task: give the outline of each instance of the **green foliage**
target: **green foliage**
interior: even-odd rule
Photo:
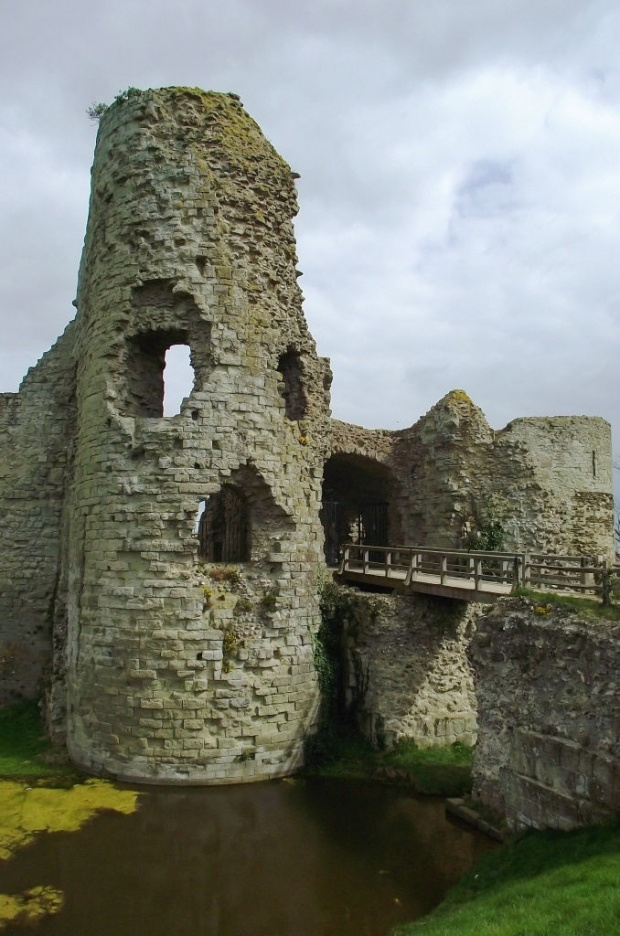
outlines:
[[[394,769],[401,773],[405,772],[407,781],[418,793],[428,795],[463,796],[471,791],[471,768],[473,757],[472,748],[459,742],[440,747],[418,748],[411,739],[401,739],[392,750],[381,755],[381,766],[384,773]]]
[[[490,513],[485,520],[476,515],[476,526],[465,536],[463,545],[467,550],[488,551],[500,551],[503,545],[504,535],[502,522],[498,518]]]
[[[210,605],[213,595],[212,590],[205,585],[202,590],[203,597],[207,606],[211,606]]]
[[[536,611],[536,607],[544,609],[544,614],[548,616],[554,608],[563,609],[571,609],[578,612],[582,617],[615,621],[620,620],[620,605],[606,605],[594,599],[568,595],[563,595],[552,592],[540,592],[520,587],[514,590],[514,596],[525,598],[535,603],[534,613],[543,613]]]
[[[65,760],[56,753],[45,735],[41,721],[38,702],[34,700],[28,700],[0,709],[0,777],[15,779],[35,777],[58,778],[62,781],[68,777],[76,778],[76,771],[65,763],[58,763]]]
[[[245,597],[240,597],[237,601],[234,608],[234,612],[235,616],[239,616],[243,614],[249,613],[253,608],[253,603],[249,598]]]
[[[238,650],[240,642],[240,634],[230,625],[223,631],[223,659],[222,668],[224,673],[229,673],[232,669],[232,659]]]
[[[350,612],[350,599],[346,591],[332,582],[327,582],[322,587],[320,600],[321,622],[319,629],[313,640],[313,655],[323,701],[323,719],[327,718],[333,723],[338,721],[339,695],[339,688],[342,666],[341,657],[343,628],[345,620]]]
[[[233,589],[239,587],[242,581],[240,572],[238,568],[234,566],[227,566],[216,566],[210,569],[208,573],[210,578],[215,581],[228,583]]]
[[[94,121],[99,122],[103,117],[112,105],[109,105],[103,102],[92,103],[88,108],[86,112],[89,118]],[[133,96],[140,94],[140,89],[133,87],[129,87],[124,91],[119,92],[114,99],[113,104],[122,103],[129,100]]]
[[[470,767],[473,759],[473,749],[467,745],[458,742],[442,747],[432,747],[420,748],[410,739],[400,739],[392,750],[384,755],[383,762],[387,765],[406,768],[413,768],[419,765],[433,764],[447,766],[463,766]]]
[[[335,778],[361,778],[401,784],[422,795],[462,796],[471,791],[471,749],[458,743],[450,746],[419,749],[410,741],[401,741],[392,752],[378,751],[350,725],[334,730],[323,730],[311,740],[307,753],[307,772]]]
[[[305,763],[312,769],[337,761],[343,734],[348,734],[348,726],[344,715],[341,694],[342,670],[342,639],[344,622],[350,610],[350,599],[346,591],[332,582],[321,581],[320,586],[320,601],[321,623],[312,643],[314,665],[321,695],[321,705],[318,732],[307,740],[305,746]]]
[[[427,936],[588,936],[610,936],[620,930],[620,889],[616,886],[620,869],[620,824],[616,821],[607,825],[565,833],[554,831],[529,833],[519,840],[487,854],[469,872],[434,913],[420,921],[399,927],[393,932],[393,936],[410,936],[422,932]]]
[[[114,103],[122,103],[128,101],[132,97],[140,94],[141,90],[135,87],[129,86],[126,90],[119,92],[114,99]]]
[[[270,591],[266,591],[261,598],[259,604],[260,609],[263,613],[268,614],[273,613],[277,607],[277,593],[274,589]]]
[[[92,103],[88,108],[86,112],[89,118],[94,121],[99,122],[102,118],[110,106],[102,102]]]

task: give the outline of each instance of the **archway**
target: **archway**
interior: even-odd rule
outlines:
[[[373,459],[358,454],[333,454],[324,465],[323,498],[321,514],[325,536],[325,555],[328,565],[337,565],[340,545],[345,542],[368,543],[377,546],[388,546],[400,532],[400,523],[394,508],[395,481],[390,468]]]

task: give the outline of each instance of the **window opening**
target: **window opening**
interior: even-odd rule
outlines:
[[[286,416],[291,420],[298,421],[306,415],[308,406],[306,393],[303,384],[303,369],[300,352],[290,347],[286,352],[279,356],[277,370],[281,373],[283,382],[282,395],[284,399]]]
[[[199,558],[208,562],[245,562],[250,560],[251,545],[249,512],[247,502],[241,491],[231,485],[225,485],[220,491],[206,499],[198,522]]]
[[[190,359],[190,347],[185,344],[173,344],[166,350],[163,379],[164,383],[163,416],[171,416],[180,413],[183,399],[189,396],[193,387],[194,375]]]
[[[128,339],[126,366],[126,407],[128,415],[155,418],[164,417],[164,371],[168,362],[168,351],[175,345],[174,353],[169,361],[173,362],[177,356],[176,346],[182,346],[187,362],[189,353],[187,332],[183,329],[145,331]],[[176,387],[177,399],[182,399],[181,390],[182,379],[178,377],[178,362],[174,362],[167,376],[168,382],[172,388]]]

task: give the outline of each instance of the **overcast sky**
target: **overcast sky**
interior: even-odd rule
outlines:
[[[620,445],[620,4],[612,0],[158,0],[0,0],[0,314],[1,318],[0,391],[11,391],[70,321],[86,218],[96,124],[85,115],[90,103],[111,101],[120,90],[178,84],[234,92],[297,173],[301,210],[296,223],[305,312],[320,353],[332,360],[334,416],[371,427],[400,428],[411,424],[451,388],[464,388],[498,429],[519,415],[599,414],[613,423],[617,458]]]

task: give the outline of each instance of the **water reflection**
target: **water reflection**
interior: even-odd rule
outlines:
[[[244,786],[195,789],[159,789],[142,796],[138,811],[130,816],[102,815],[77,833],[46,835],[0,867],[0,891],[18,892],[38,884],[50,884],[65,892],[63,912],[27,931],[46,936],[278,936],[385,936],[397,922],[417,918],[438,903],[445,892],[490,844],[487,840],[446,820],[442,801],[413,798],[405,792],[370,784],[317,780],[292,783],[284,781]]]

